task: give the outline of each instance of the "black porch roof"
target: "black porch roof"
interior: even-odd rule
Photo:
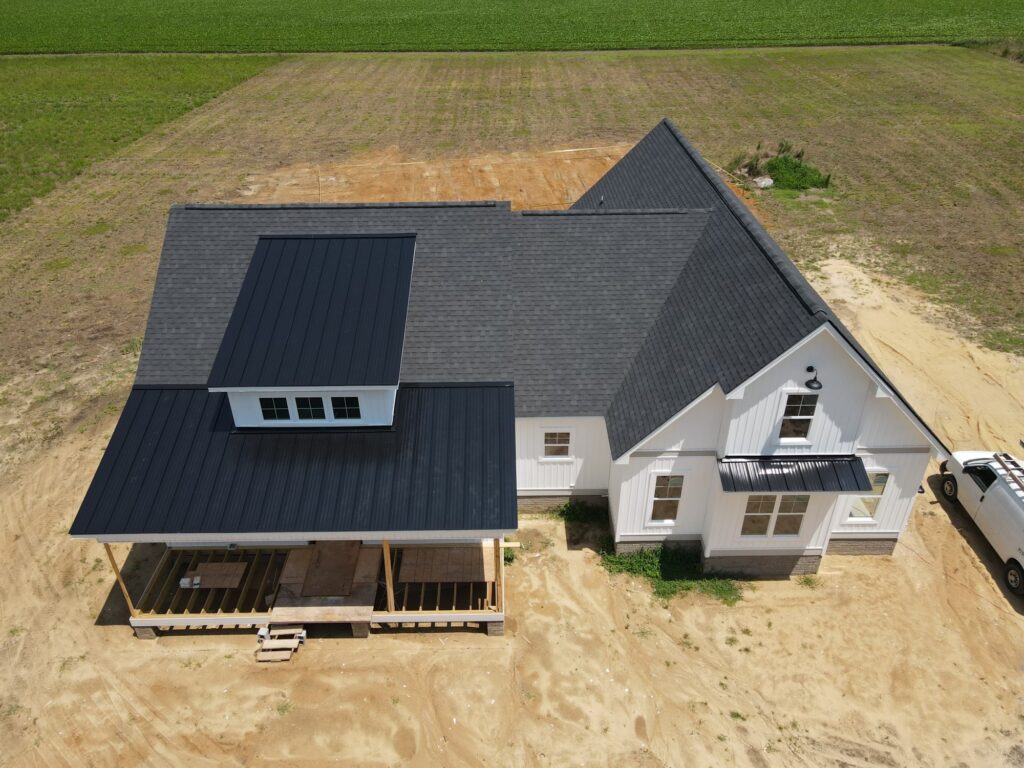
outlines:
[[[226,395],[201,389],[134,389],[131,394],[70,533],[74,536],[132,540],[157,540],[168,535],[223,537],[232,534],[265,535],[268,541],[278,534],[427,531],[508,531],[517,529],[513,389],[509,384],[402,385],[398,392],[393,429],[235,429]]]

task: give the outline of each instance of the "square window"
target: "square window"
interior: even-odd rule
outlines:
[[[290,420],[286,398],[268,397],[260,397],[259,401],[262,417],[265,421],[286,420]]]
[[[544,457],[568,457],[570,454],[570,433],[566,432],[544,432]]]
[[[776,495],[759,495],[755,494],[748,497],[741,529],[741,536],[762,536],[767,535],[776,501]]]
[[[794,394],[787,397],[786,403],[779,435],[780,439],[806,439],[809,434],[812,420],[815,412],[818,399],[818,395],[800,394]]]
[[[343,397],[331,397],[333,415],[335,419],[342,420],[357,420],[361,418],[360,406],[358,397],[349,396]]]
[[[321,420],[325,419],[325,413],[323,399],[320,397],[295,397],[297,415],[300,420]]]

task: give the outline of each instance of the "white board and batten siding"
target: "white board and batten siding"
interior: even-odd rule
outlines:
[[[521,417],[516,419],[516,471],[518,492],[520,496],[568,495],[572,493],[588,495],[602,495],[607,493],[611,460],[610,448],[604,418],[600,416],[555,418]],[[563,433],[568,432],[570,436],[569,455],[565,457],[545,457],[544,436],[546,432]]]
[[[706,553],[781,552],[823,552],[831,536],[852,538],[895,537],[906,525],[918,485],[926,469],[931,450],[927,437],[893,402],[831,332],[812,334],[730,394],[715,386],[612,466],[609,496],[618,541],[649,541],[667,538],[701,538]],[[873,520],[850,520],[851,496],[813,493],[798,536],[760,537],[740,535],[747,495],[723,492],[718,475],[717,458],[721,456],[822,455],[861,455],[868,471],[884,471],[891,475]],[[810,431],[806,440],[779,439],[786,398],[791,394],[818,394],[818,403]],[[682,474],[686,478],[678,515],[674,525],[650,520],[655,478],[660,474]],[[823,387],[815,392],[806,387],[807,366],[815,366]]]

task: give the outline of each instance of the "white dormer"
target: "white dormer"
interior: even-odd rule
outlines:
[[[236,427],[361,427],[392,425],[397,387],[377,386],[378,387],[341,388],[234,389],[220,390],[227,392]]]

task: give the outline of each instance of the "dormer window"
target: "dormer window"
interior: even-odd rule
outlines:
[[[325,411],[322,397],[296,397],[295,400],[298,419],[303,420],[325,420]]]
[[[790,394],[787,398],[779,435],[780,439],[789,439],[806,440],[809,434],[819,395],[809,394]]]
[[[260,397],[259,402],[263,419],[267,421],[277,421],[290,419],[288,408],[287,398],[279,397]]]
[[[357,420],[361,418],[359,398],[354,396],[347,396],[343,397],[331,397],[333,415],[336,420]]]

